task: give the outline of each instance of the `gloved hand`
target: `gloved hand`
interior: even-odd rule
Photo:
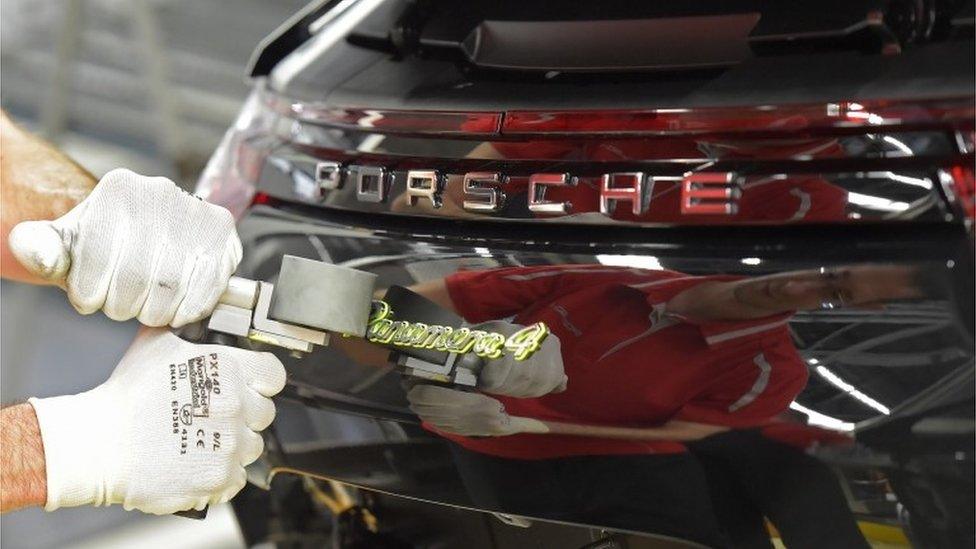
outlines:
[[[166,514],[227,501],[246,484],[244,466],[256,460],[263,451],[263,439],[257,432],[271,424],[276,410],[270,397],[283,389],[286,375],[282,364],[274,355],[215,345],[202,345],[185,342],[164,329],[146,329],[139,335],[106,383],[78,395],[29,400],[36,412],[45,454],[47,482],[46,510],[82,505],[122,504],[127,510],[136,509],[153,514]]]
[[[18,224],[9,235],[11,252],[30,273],[61,285],[72,304],[83,315],[102,309],[111,319],[126,320],[135,317],[148,326],[181,326],[204,317],[212,311],[241,259],[242,249],[231,214],[226,210],[187,194],[166,178],[143,176],[119,168],[105,175],[89,196],[61,218],[53,221],[31,221]]]
[[[549,334],[531,357],[521,361],[517,360],[509,353],[497,359],[486,359],[478,377],[477,387],[481,390],[490,393],[521,398],[534,398],[553,392],[565,392],[568,379],[564,372],[560,341],[554,334]],[[495,320],[472,326],[471,330],[481,330],[500,333],[508,337],[525,327],[520,325],[500,320]]]
[[[503,436],[521,432],[532,433],[544,433],[550,431],[542,422],[531,418],[509,416],[501,402],[484,394],[461,391],[439,386],[424,384],[418,384],[409,390],[407,396],[411,408],[422,420],[441,431],[467,436]]]

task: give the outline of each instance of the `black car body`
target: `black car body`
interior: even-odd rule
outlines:
[[[253,94],[201,179],[198,192],[239,214],[246,276],[273,281],[283,253],[303,256],[374,272],[383,288],[438,279],[473,270],[536,273],[616,269],[650,277],[665,271],[694,276],[754,277],[802,270],[838,277],[876,267],[910,274],[904,287],[880,291],[890,280],[868,280],[883,306],[845,306],[843,294],[789,315],[790,340],[806,369],[802,390],[767,419],[685,445],[700,486],[660,460],[597,454],[530,463],[480,458],[422,427],[408,407],[397,372],[361,363],[330,347],[286,361],[289,377],[256,484],[275,478],[271,493],[250,488],[234,503],[249,542],[383,546],[656,546],[725,545],[768,548],[772,535],[790,547],[861,546],[865,543],[959,548],[973,545],[973,215],[974,105],[973,4],[964,2],[876,0],[833,2],[477,2],[334,0],[314,2],[261,44],[252,61]],[[612,343],[605,327],[578,336]],[[659,488],[682,497],[635,498]],[[585,321],[560,312],[567,331]],[[770,435],[773,423],[796,436]],[[327,479],[355,489],[350,503],[343,490]],[[761,393],[765,374],[759,368],[754,388]]]

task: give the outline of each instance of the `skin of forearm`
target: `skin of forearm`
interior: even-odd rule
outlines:
[[[46,472],[43,445],[36,415],[32,406],[28,402],[3,408],[0,412],[0,468],[0,514],[27,507],[44,506],[46,499]]]
[[[41,284],[46,282],[26,272],[12,255],[8,243],[8,236],[12,228],[20,222],[29,220],[54,219],[66,213],[87,196],[98,182],[93,176],[51,145],[16,126],[4,112],[0,111],[0,232],[0,276],[18,281]]]
[[[714,281],[697,285],[673,297],[666,306],[668,311],[688,319],[701,321],[753,319],[788,311],[790,308],[786,306],[773,309],[759,308],[743,302],[736,297],[735,289],[743,281],[732,281],[728,282]],[[448,310],[457,313],[457,309],[451,299],[443,278],[411,285],[409,289]]]
[[[658,427],[646,428],[639,428],[546,421],[550,433],[555,434],[630,440],[655,441],[682,441],[687,442],[699,440],[706,437],[730,430],[726,427],[676,420],[672,420]]]

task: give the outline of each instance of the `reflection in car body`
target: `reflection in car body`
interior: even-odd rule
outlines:
[[[472,326],[481,322],[544,323],[559,343],[567,389],[530,399],[490,394],[510,415],[542,421],[551,432],[467,437],[422,421],[410,408],[396,349],[344,337],[303,357],[284,357],[290,376],[262,465],[250,477],[272,491],[249,489],[234,503],[249,542],[285,534],[308,540],[326,534],[367,543],[445,543],[495,536],[495,546],[580,546],[624,531],[633,545],[770,547],[774,537],[788,547],[863,547],[880,543],[952,548],[972,543],[973,375],[972,131],[971,36],[944,8],[927,39],[877,30],[898,29],[892,12],[836,33],[833,50],[793,27],[818,15],[765,12],[747,39],[752,56],[700,72],[676,65],[607,70],[617,78],[598,78],[551,51],[549,72],[500,65],[526,63],[501,20],[532,20],[538,33],[560,22],[531,6],[431,3],[361,2],[343,11],[319,2],[271,37],[254,60],[255,91],[202,178],[198,191],[238,212],[245,255],[240,274],[273,282],[283,253],[359,268],[379,275],[378,296],[394,285],[407,288]],[[605,9],[620,21],[733,16],[743,7],[706,3],[694,14],[612,3]],[[493,53],[467,51],[460,26],[500,41]],[[767,27],[775,21],[808,42],[802,51],[787,48]],[[858,21],[867,14],[854,2],[837,18]],[[476,519],[460,509],[489,512],[506,522]],[[325,523],[302,522],[311,509],[321,509]],[[828,67],[841,78],[812,77]],[[398,309],[397,319],[426,322]],[[431,521],[420,533],[410,519]]]

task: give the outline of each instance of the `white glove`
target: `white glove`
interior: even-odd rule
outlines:
[[[503,436],[521,432],[532,433],[544,433],[549,431],[545,424],[535,419],[509,416],[502,403],[495,399],[480,393],[461,391],[439,386],[424,384],[418,384],[408,391],[407,396],[411,409],[424,421],[441,431],[467,436]]]
[[[181,326],[204,317],[212,311],[241,259],[242,250],[232,216],[227,210],[189,195],[166,178],[143,176],[118,168],[105,175],[89,196],[61,218],[53,221],[31,221],[18,224],[10,233],[9,240],[12,253],[27,270],[64,288],[72,305],[83,315],[102,309],[111,319],[126,320],[136,317],[144,324],[151,326]]]
[[[200,345],[183,341],[165,329],[146,329],[138,336],[109,379],[95,389],[75,395],[29,400],[36,412],[45,453],[47,484],[46,511],[68,506],[122,504],[127,510],[136,509],[153,514],[166,514],[227,501],[246,485],[245,466],[257,459],[263,451],[263,439],[257,432],[271,424],[276,410],[270,397],[283,389],[286,375],[282,364],[274,355],[215,345]]]
[[[506,354],[497,359],[485,359],[483,367],[478,375],[477,387],[481,390],[490,393],[521,398],[532,398],[555,392],[565,391],[568,379],[564,371],[560,341],[554,334],[549,334],[542,343],[539,349],[528,358],[520,361],[514,359],[511,354]],[[481,330],[500,333],[506,336],[510,336],[525,326],[504,321],[496,320],[473,326],[472,330]]]

